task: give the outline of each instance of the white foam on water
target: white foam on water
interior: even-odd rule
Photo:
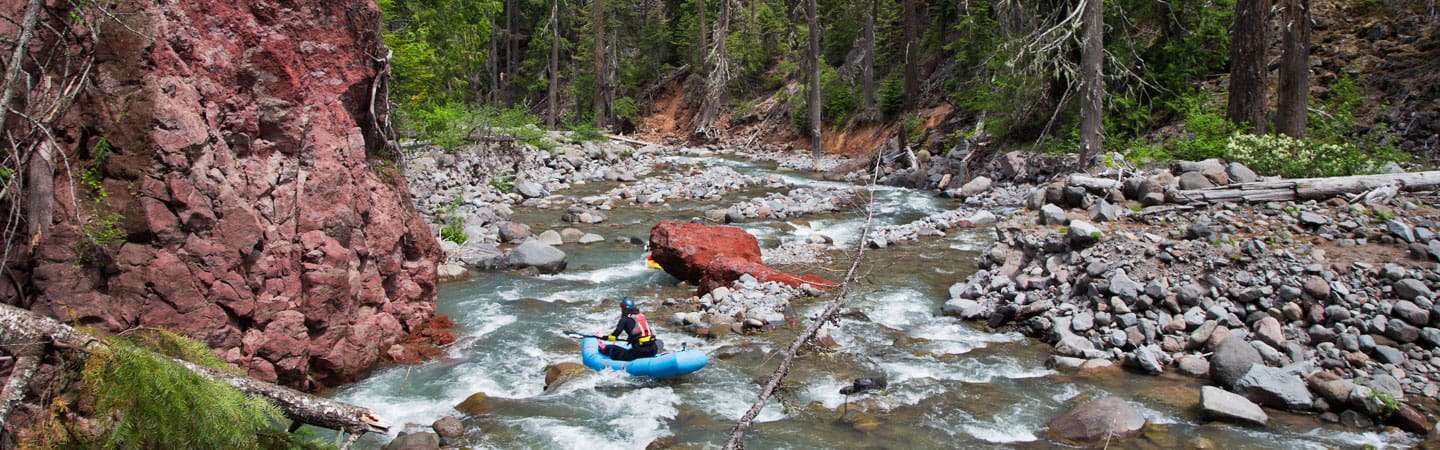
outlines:
[[[952,318],[936,318],[935,321],[918,325],[907,332],[909,336],[927,340],[922,346],[933,354],[952,355],[960,355],[994,344],[1002,344],[1022,342],[1026,339],[1022,335],[1013,332],[1005,333],[993,333],[976,330]]]
[[[1367,431],[1361,432],[1326,430],[1316,428],[1300,434],[1301,436],[1321,441],[1314,446],[1318,448],[1328,448],[1334,446],[1342,446],[1352,448],[1396,449],[1405,448],[1413,448],[1421,441],[1418,437],[1402,431],[1390,432],[1381,432]]]
[[[925,322],[933,318],[931,305],[932,301],[919,292],[913,289],[897,289],[888,291],[882,294],[868,297],[865,303],[869,307],[867,314],[872,321],[889,327],[902,329],[907,328],[912,324]]]
[[[681,400],[669,387],[645,387],[578,391],[567,391],[575,396],[571,398],[581,411],[573,411],[569,417],[528,417],[514,419],[510,421],[524,430],[526,435],[543,442],[541,448],[586,449],[642,449],[655,440],[672,434],[665,425],[678,414],[676,406]],[[611,375],[598,375],[594,379],[603,382],[590,387],[601,386],[608,380],[619,380]]]
[[[559,280],[588,282],[596,284],[602,284],[644,275],[654,269],[649,269],[643,259],[638,259],[634,263],[617,265],[588,271],[570,272],[537,276],[541,280]]]
[[[973,419],[961,425],[962,430],[967,434],[975,438],[986,442],[1002,444],[1033,442],[1038,440],[1036,425],[1020,420],[1016,417],[1024,411],[1013,406],[1008,414],[996,414],[991,420],[985,421]]]
[[[336,400],[361,406],[371,409],[379,416],[394,424],[417,423],[431,423],[438,418],[454,414],[453,405],[459,402],[438,401],[434,398],[422,397],[400,392],[393,387],[400,383],[378,383],[374,381],[368,381],[336,396]],[[398,435],[403,427],[392,427],[388,433],[392,438]]]
[[[1154,409],[1143,403],[1133,401],[1129,402],[1149,423],[1156,424],[1171,424],[1182,423],[1186,421],[1170,416],[1162,412]]]
[[[892,358],[879,362],[880,366],[893,375],[891,383],[903,382],[912,379],[929,379],[953,381],[960,381],[968,383],[989,383],[996,379],[1020,379],[1037,378],[1057,373],[1043,367],[1025,367],[1012,357],[992,357],[998,362],[983,362],[975,358],[965,358],[956,363],[944,363],[929,357],[908,357],[906,358]]]
[[[829,376],[809,379],[805,380],[805,388],[798,394],[801,399],[820,403],[828,409],[836,409],[845,402],[847,397],[839,393],[840,389],[851,384],[847,381],[841,381]]]
[[[1050,397],[1055,403],[1064,403],[1074,398],[1082,393],[1083,391],[1073,384],[1066,383],[1061,385],[1061,389]]]
[[[738,381],[712,382],[689,393],[688,403],[713,416],[722,417],[730,421],[739,420],[750,408],[755,398],[756,388],[753,383],[740,381],[736,374],[726,374],[720,375],[707,375],[716,380],[729,379]],[[770,401],[764,405],[754,421],[763,423],[778,421],[787,417],[776,401]],[[712,370],[710,366],[705,371]]]

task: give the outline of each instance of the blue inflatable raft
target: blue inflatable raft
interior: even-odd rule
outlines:
[[[691,349],[661,354],[656,356],[629,361],[614,361],[599,351],[599,340],[591,335],[582,339],[582,358],[585,366],[597,371],[609,369],[614,370],[622,370],[633,376],[642,376],[654,378],[662,378],[686,374],[699,370],[707,364],[708,358],[702,350]],[[619,345],[628,349],[628,345],[621,343],[608,343],[605,345]]]

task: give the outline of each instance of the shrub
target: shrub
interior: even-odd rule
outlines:
[[[577,140],[582,142],[591,141],[600,141],[606,139],[603,132],[593,124],[588,122],[583,122],[574,126],[572,132],[572,137]]]
[[[1289,178],[1322,177],[1350,175],[1372,171],[1384,162],[1367,154],[1350,144],[1323,144],[1308,140],[1298,140],[1282,135],[1271,135],[1259,136],[1244,134],[1238,134],[1231,137],[1226,147],[1225,155],[1231,160],[1244,164],[1261,175],[1278,175]]]
[[[465,244],[468,239],[464,229],[465,225],[465,219],[457,212],[464,199],[458,194],[447,207],[446,216],[446,224],[440,231],[441,239],[461,245]]]
[[[1196,161],[1224,156],[1231,136],[1237,131],[1237,127],[1227,119],[1223,115],[1217,108],[1212,107],[1207,100],[1194,96],[1181,99],[1179,109],[1185,114],[1184,127],[1187,137],[1177,140],[1171,153],[1176,158]]]
[[[618,118],[626,120],[633,123],[637,121],[639,116],[639,109],[634,99],[629,97],[620,97],[615,99],[612,108],[614,115]]]

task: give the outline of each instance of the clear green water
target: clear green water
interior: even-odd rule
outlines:
[[[866,252],[860,276],[832,335],[843,345],[837,352],[805,352],[794,364],[785,389],[771,400],[746,435],[749,449],[1012,448],[1064,447],[1046,438],[1046,423],[1084,399],[1114,394],[1132,401],[1152,423],[1144,437],[1110,443],[1114,448],[1185,448],[1206,439],[1217,448],[1344,448],[1410,445],[1403,435],[1346,431],[1326,426],[1311,418],[1272,412],[1272,427],[1262,430],[1202,422],[1194,408],[1200,384],[1183,377],[1151,377],[1117,372],[1088,377],[1063,376],[1043,367],[1049,347],[1015,334],[995,334],[938,314],[949,286],[975,270],[973,259],[991,236],[983,232],[963,232]],[[613,299],[630,295],[649,310],[665,300],[687,300],[692,292],[664,273],[644,268],[642,248],[613,243],[615,236],[648,237],[649,227],[659,220],[689,220],[708,206],[723,206],[758,192],[747,192],[712,203],[677,202],[670,205],[611,210],[609,222],[579,228],[606,236],[607,242],[590,246],[566,245],[570,268],[562,274],[537,277],[491,272],[440,287],[438,309],[455,320],[457,341],[444,359],[416,366],[387,368],[334,394],[335,398],[369,407],[397,426],[393,430],[427,430],[436,419],[449,415],[462,417],[470,432],[457,446],[485,448],[587,449],[704,448],[721,445],[736,420],[748,409],[797,329],[704,341],[669,325],[666,317],[650,317],[670,348],[686,345],[711,351],[710,365],[697,373],[669,380],[634,378],[617,372],[589,373],[546,393],[543,370],[552,363],[579,362],[578,344],[559,333],[565,329],[597,333],[614,325]],[[859,212],[806,218],[802,221],[742,223],[769,248],[785,235],[818,232],[836,239],[835,264],[825,267],[788,267],[784,269],[840,279],[864,222]],[[904,223],[957,205],[919,192],[885,187],[877,194],[877,224]],[[538,231],[562,227],[562,210],[517,209],[516,218]],[[888,390],[846,397],[838,392],[854,378],[880,374],[889,378]],[[492,414],[466,418],[453,408],[474,392],[498,399]],[[846,401],[864,409],[872,427],[853,425],[840,417]],[[804,299],[795,306],[801,317],[814,317],[828,299]],[[727,163],[748,174],[774,170],[763,165],[717,160],[678,160]],[[583,185],[562,194],[577,197],[603,191],[611,185]],[[368,436],[357,442],[360,448],[379,448],[389,437]],[[816,183],[802,174],[784,173],[802,182]]]

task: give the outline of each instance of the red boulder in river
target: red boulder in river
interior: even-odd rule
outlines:
[[[835,283],[813,275],[796,275],[783,272],[764,265],[757,239],[741,228],[728,226],[712,226],[686,222],[665,221],[655,224],[651,231],[650,247],[653,260],[672,276],[699,285],[696,295],[702,295],[717,287],[728,286],[747,273],[762,282],[773,281],[796,287],[807,283],[816,288],[823,289],[834,287]]]

